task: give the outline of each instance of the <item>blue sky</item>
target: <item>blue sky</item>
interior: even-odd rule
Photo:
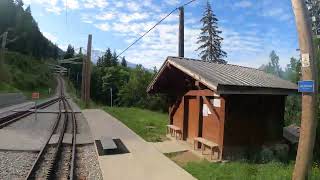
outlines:
[[[62,49],[66,49],[68,44],[73,44],[75,48],[86,47],[88,33],[93,34],[93,49],[104,51],[109,47],[114,50],[120,52],[174,8],[189,1],[189,0],[95,0],[24,0],[25,6],[30,4],[32,13],[44,35],[53,42],[58,44]],[[215,0],[211,0],[212,7],[219,20],[219,27],[222,31],[223,43],[223,48],[228,54],[227,60],[229,63],[253,67],[257,67],[268,62],[270,50],[275,50],[280,57],[280,63],[282,67],[289,63],[290,56],[298,57],[298,41],[295,23],[290,0]],[[150,68],[155,66],[160,67],[167,56],[172,55],[177,55],[178,27],[178,10],[160,25],[124,54],[128,61]],[[198,58],[198,52],[194,52],[199,47],[196,43],[201,25],[200,19],[207,0],[197,0],[185,8],[185,57]]]

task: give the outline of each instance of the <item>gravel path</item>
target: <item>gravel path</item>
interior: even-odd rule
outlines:
[[[77,150],[76,163],[76,168],[75,173],[77,177],[77,179],[99,180],[103,180],[102,175],[98,162],[98,159],[96,153],[95,148],[93,144],[88,144],[86,145],[78,146],[76,152]]]
[[[32,166],[33,160],[34,162],[37,156],[37,153],[27,152],[4,151],[3,151],[0,151],[0,179],[22,179],[27,175],[29,168]]]

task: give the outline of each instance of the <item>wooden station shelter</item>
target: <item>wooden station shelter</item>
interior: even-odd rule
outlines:
[[[281,140],[284,123],[285,100],[286,96],[297,92],[297,85],[257,69],[227,64],[222,64],[206,62],[199,60],[176,57],[168,57],[147,89],[147,93],[162,93],[167,94],[170,103],[169,114],[170,124],[180,128],[182,132],[182,139],[191,142],[197,137],[201,137],[218,144],[218,148],[222,157],[229,150],[240,147],[253,147],[260,146],[265,143]]]

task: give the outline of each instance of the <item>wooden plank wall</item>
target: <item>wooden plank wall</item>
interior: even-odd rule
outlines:
[[[276,141],[282,138],[282,133],[284,114],[284,106],[285,100],[284,96],[260,95],[229,95],[227,105],[227,113],[225,129],[225,139],[224,137],[225,146],[259,146],[268,141]]]

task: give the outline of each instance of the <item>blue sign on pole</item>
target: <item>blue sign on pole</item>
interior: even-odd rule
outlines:
[[[299,81],[298,84],[298,90],[299,92],[312,93],[315,91],[314,86],[314,81],[312,80],[307,80],[303,81]]]

